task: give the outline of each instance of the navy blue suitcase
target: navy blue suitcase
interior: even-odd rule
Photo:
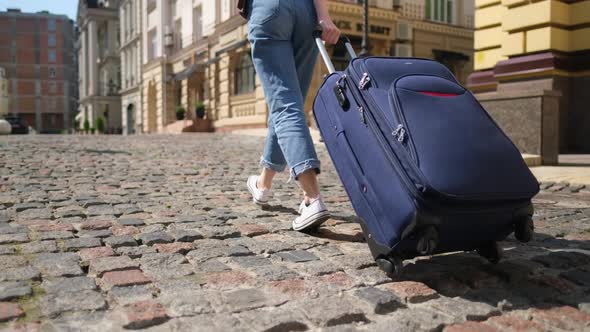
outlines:
[[[531,239],[534,227],[532,199],[539,191],[539,184],[524,162],[518,150],[469,91],[460,85],[454,76],[444,65],[428,59],[385,57],[369,57],[357,58],[346,37],[341,38],[353,59],[343,72],[335,72],[323,44],[316,34],[316,41],[329,72],[314,101],[313,114],[329,153],[358,217],[373,256],[381,268],[389,274],[399,273],[403,259],[446,252],[475,250],[492,263],[500,261],[501,251],[497,243],[513,232],[519,241],[526,242]]]

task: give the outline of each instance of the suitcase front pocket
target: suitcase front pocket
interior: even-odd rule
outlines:
[[[458,84],[440,77],[425,75],[409,75],[401,78],[395,82],[390,90],[393,110],[401,120],[405,135],[404,142],[411,150],[416,165],[424,176],[424,182],[431,191],[453,199],[478,200],[513,199],[530,198],[536,191],[534,179],[522,160],[520,153],[472,95]]]

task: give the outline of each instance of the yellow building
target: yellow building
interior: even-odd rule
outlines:
[[[250,54],[250,46],[247,40],[247,23],[238,14],[233,0],[191,2],[191,8],[174,8],[162,11],[168,13],[167,24],[176,28],[167,34],[158,29],[158,18],[152,24],[149,17],[156,17],[161,5],[158,3],[147,9],[148,18],[144,34],[144,54],[147,58],[143,66],[144,132],[163,132],[175,125],[176,109],[185,109],[188,118],[195,119],[195,102],[203,100],[207,110],[206,120],[198,120],[200,124],[218,131],[266,127],[268,111],[262,87],[255,73]],[[473,7],[466,6],[464,1],[448,0],[379,0],[370,2],[369,22],[371,54],[434,58],[446,64],[461,81],[465,81],[473,67]],[[363,7],[355,0],[329,1],[329,10],[333,20],[351,40],[356,50],[360,51],[363,31]],[[327,71],[322,62],[318,61],[304,110],[310,115],[312,100]],[[344,68],[347,62],[345,50],[340,46],[328,47],[337,68]],[[157,51],[161,44],[168,45],[165,50]],[[182,5],[182,0],[176,0],[176,6]],[[186,17],[187,13],[193,13],[193,19]],[[177,37],[191,35],[191,30],[193,38]]]
[[[590,1],[524,0],[475,0],[476,9],[475,18],[475,72],[469,77],[469,85],[488,110],[523,152],[541,155],[544,164],[555,164],[559,153],[575,152],[590,153],[590,113],[587,106],[590,101],[590,47]]]

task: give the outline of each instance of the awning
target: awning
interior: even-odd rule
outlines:
[[[180,72],[174,75],[173,79],[177,81],[181,81],[186,79],[189,77],[200,68],[205,66],[201,63],[202,64],[197,63],[190,66],[186,68]]]
[[[215,52],[215,56],[216,58],[220,56],[223,53],[225,53],[241,47],[247,44],[248,42],[247,38],[237,42],[223,48]]]

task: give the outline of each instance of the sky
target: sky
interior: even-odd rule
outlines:
[[[77,9],[78,0],[0,0],[0,11],[4,11],[8,8],[20,8],[24,12],[36,12],[46,10],[54,14],[64,14],[75,20]]]

